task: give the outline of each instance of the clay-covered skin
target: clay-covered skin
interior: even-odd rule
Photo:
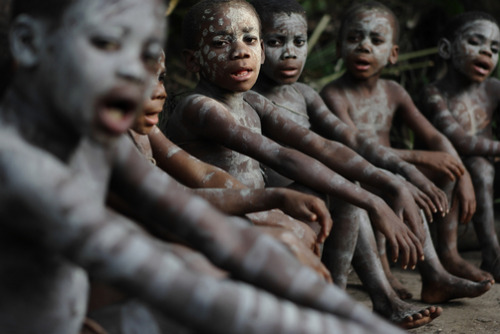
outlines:
[[[87,274],[116,285],[149,303],[177,320],[204,332],[255,333],[269,332],[312,333],[344,332],[349,333],[399,333],[310,270],[302,266],[277,242],[238,219],[222,215],[202,200],[183,191],[179,184],[141,157],[124,132],[131,106],[139,108],[144,98],[150,94],[149,84],[156,75],[156,68],[149,67],[158,58],[163,40],[165,7],[155,0],[76,1],[69,5],[60,24],[49,29],[48,20],[25,14],[13,20],[12,53],[17,64],[15,77],[0,108],[0,215],[2,234],[0,323],[5,332],[77,334],[81,325],[87,291]],[[104,206],[104,198],[110,189],[122,195],[128,204],[142,213],[142,221],[165,227],[199,248],[216,264],[260,288],[231,280],[219,280],[187,268],[181,255],[172,253],[142,232],[135,224]],[[75,85],[84,95],[77,98],[73,87],[59,82],[65,72],[74,74]],[[133,91],[132,97],[107,99],[116,84],[120,93]],[[101,59],[107,63],[110,68],[100,74]],[[76,111],[74,101],[86,101]],[[79,46],[84,46],[85,53],[78,57]],[[282,300],[285,297],[309,308]],[[50,84],[61,90],[45,89]],[[47,68],[56,71],[48,77]],[[68,123],[61,127],[62,116]]]
[[[353,20],[348,24],[341,42],[343,56],[351,59],[352,65],[344,76],[324,88],[322,94],[327,104],[340,118],[366,135],[376,139],[384,146],[390,146],[389,133],[395,112],[401,113],[406,124],[432,149],[447,153],[441,157],[450,158],[444,166],[432,166],[433,170],[438,171],[442,180],[444,175],[454,175],[454,179],[458,178],[459,194],[470,194],[466,187],[471,185],[468,172],[464,174],[464,168],[450,142],[437,131],[419,112],[404,89],[395,82],[379,79],[380,73],[385,63],[377,58],[377,54],[385,54],[390,62],[392,58],[391,54],[381,50],[387,50],[387,45],[392,45],[392,33],[386,30],[387,25],[382,23],[384,14],[386,24],[392,25],[390,15],[379,11],[366,11],[355,16],[360,22]],[[427,259],[419,265],[423,280],[422,300],[429,302],[442,302],[452,298],[477,296],[488,290],[492,283],[487,279],[479,284],[450,275],[435,258],[430,238],[427,239],[423,249]],[[402,158],[429,168],[434,155],[423,151],[412,152],[396,151]],[[465,216],[471,216],[475,207],[474,198],[460,198]],[[445,219],[458,221],[458,211],[452,211]],[[366,19],[372,17],[374,24],[359,28]],[[440,291],[439,298],[430,298],[436,291]],[[365,38],[354,38],[358,33]],[[357,47],[344,46],[356,43]],[[393,297],[384,297],[391,301]],[[350,40],[350,32],[354,37]]]
[[[440,55],[449,61],[448,70],[444,78],[426,87],[423,98],[424,109],[435,126],[448,137],[462,157],[471,176],[477,201],[477,210],[472,220],[482,247],[483,262],[480,268],[488,272],[481,271],[459,257],[456,248],[456,233],[442,239],[440,255],[448,260],[448,269],[460,276],[476,280],[488,278],[500,279],[500,267],[498,259],[500,255],[500,248],[494,228],[493,205],[493,188],[494,170],[490,158],[500,155],[500,142],[494,140],[491,125],[493,114],[498,110],[499,100],[497,92],[500,88],[500,81],[489,76],[497,64],[500,41],[500,34],[498,26],[492,22],[480,19],[467,22],[456,33],[453,42],[443,38],[440,42]]]
[[[373,233],[366,212],[338,199],[334,199],[332,210],[335,222],[335,231],[325,245],[323,260],[331,271],[335,283],[344,289],[354,251],[356,251],[353,264],[370,293],[375,311],[406,328],[418,327],[431,321],[441,313],[440,308],[431,307],[420,309],[402,301],[390,285],[381,266],[375,245]],[[297,83],[292,79],[284,80],[279,75],[280,63],[291,62],[298,64],[304,64],[307,56],[291,47],[283,48],[276,41],[292,41],[293,37],[306,34],[306,27],[297,23],[297,18],[284,13],[274,14],[273,20],[263,23],[264,40],[266,47],[266,70],[261,73],[255,89],[264,95],[279,107],[278,111],[282,116],[295,120],[305,127],[310,128],[309,117],[315,114],[316,106],[321,106],[327,110],[326,106],[317,101],[319,98],[317,93],[306,85]],[[489,283],[479,284],[457,278],[447,274],[435,257],[431,239],[426,232],[424,252],[433,259],[426,259],[428,273],[436,273],[432,275],[423,275],[425,286],[422,294],[425,301],[432,302],[442,302],[453,298],[478,296],[490,288]],[[358,158],[356,165],[344,156],[340,161],[351,169],[359,168],[361,162]],[[447,291],[432,299],[427,297],[437,291]],[[403,201],[407,205],[415,205],[411,197]],[[366,168],[365,173],[371,178],[377,177],[375,172],[369,173]],[[364,179],[365,184],[374,184],[374,179]],[[376,16],[375,29],[382,20]],[[329,129],[330,133],[342,128],[334,127]],[[378,185],[379,190],[384,190],[384,185]],[[371,22],[362,22],[370,26]],[[356,21],[354,27],[359,28]],[[438,289],[433,285],[440,285]],[[275,22],[279,22],[279,28]]]

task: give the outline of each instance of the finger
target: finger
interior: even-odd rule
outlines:
[[[398,242],[397,242],[395,237],[393,236],[391,236],[385,235],[387,240],[387,242],[391,251],[391,256],[392,262],[396,263],[398,259],[399,255],[399,247]]]
[[[398,240],[400,251],[400,256],[399,258],[402,268],[405,269],[407,268],[410,261],[410,247],[407,242],[403,236],[399,236]]]
[[[417,261],[417,262],[420,261],[424,260],[425,257],[424,256],[423,246],[425,242],[426,236],[426,234],[423,240],[424,241],[422,241],[415,236],[411,236],[410,234],[410,237],[414,246],[416,251]]]
[[[415,242],[418,242],[418,239],[412,240],[412,237],[409,235],[407,239],[407,243],[409,247],[409,258],[408,267],[413,270],[414,269],[415,269],[418,259],[417,248],[416,250]]]
[[[427,220],[427,221],[432,222],[433,220],[433,215],[432,210],[430,205],[423,200],[419,200],[417,203],[419,207],[423,212]]]

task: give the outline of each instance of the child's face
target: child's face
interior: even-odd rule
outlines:
[[[198,48],[194,53],[194,58],[199,67],[200,74],[205,78],[223,89],[236,92],[242,92],[250,90],[256,82],[264,55],[260,38],[260,31],[258,18],[250,8],[238,4],[222,5],[214,11],[207,11],[201,18]]]
[[[265,61],[261,68],[263,74],[280,84],[290,84],[296,82],[301,74],[307,58],[307,22],[303,16],[295,13],[289,15],[285,13],[274,14],[272,22],[267,22],[263,27],[263,34],[265,57]]]
[[[159,115],[162,111],[167,95],[164,84],[165,74],[166,76],[165,57],[163,52],[162,55],[158,61],[158,68],[157,75],[152,84],[154,88],[151,96],[144,103],[143,109],[139,116],[136,119],[132,128],[136,132],[143,135],[147,135],[159,121]]]
[[[40,67],[48,87],[45,92],[50,106],[59,111],[62,118],[79,132],[89,134],[95,139],[105,142],[126,131],[131,126],[145,99],[150,96],[153,80],[157,75],[158,59],[161,55],[165,23],[162,13],[163,8],[157,0],[93,0],[79,0],[70,6],[63,16],[61,24],[51,33],[46,33],[42,42],[45,47],[41,55]]]
[[[345,62],[348,71],[355,76],[361,78],[368,78],[381,72],[388,62],[395,63],[397,59],[398,46],[393,44],[394,25],[388,13],[376,10],[368,10],[356,14],[344,29],[344,33],[341,37],[341,55]]]
[[[464,74],[473,81],[477,82],[481,82],[489,76],[497,64],[498,60],[498,52],[500,44],[500,34],[498,26],[492,22],[485,20],[476,20],[465,25],[460,31],[452,46],[452,52],[451,56],[454,67]]]

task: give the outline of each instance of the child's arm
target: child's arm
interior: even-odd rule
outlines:
[[[377,326],[379,333],[392,332],[390,327],[354,302],[344,293],[326,283],[311,270],[299,264],[280,244],[241,221],[219,214],[200,200],[191,196],[175,187],[163,188],[156,185],[169,185],[172,180],[164,173],[160,173],[142,159],[128,160],[126,152],[121,153],[121,159],[145,173],[134,174],[133,184],[142,184],[136,194],[134,186],[129,194],[136,198],[154,221],[167,222],[199,248],[206,252],[211,260],[229,270],[236,276],[301,305],[323,311],[313,314],[294,304],[285,304],[277,298],[251,286],[229,280],[218,280],[187,269],[181,260],[158,242],[141,232],[133,223],[105,208],[101,196],[96,196],[92,180],[81,177],[50,157],[38,158],[39,150],[24,155],[18,149],[9,151],[2,149],[0,153],[0,173],[3,177],[0,191],[3,233],[7,231],[32,242],[34,247],[56,254],[87,270],[93,277],[115,285],[141,299],[154,305],[165,314],[190,324],[195,328],[217,333],[224,331],[237,332],[242,328],[252,328],[256,314],[267,331],[279,330],[287,333],[300,327],[290,327],[281,315],[291,311],[297,318],[318,319],[318,324],[328,323],[336,329],[338,319],[325,314],[329,313],[364,325],[367,333],[370,326]],[[249,309],[245,298],[250,298],[256,302]],[[207,312],[192,312],[192,310],[204,310],[211,313],[207,318]],[[240,310],[239,317],[235,316],[234,309]],[[327,334],[329,327],[319,329]]]
[[[328,140],[284,117],[278,117],[274,105],[264,102],[259,101],[261,97],[252,92],[252,94],[247,94],[246,100],[263,106],[260,113],[263,133],[267,134],[277,141],[306,154],[321,162],[329,168],[350,180],[355,180],[378,189],[386,196],[393,205],[394,211],[399,214],[401,218],[407,221],[413,232],[423,241],[425,237],[421,217],[417,206],[406,186],[399,178],[389,172],[376,168],[354,151],[338,142]],[[288,129],[285,133],[280,129]],[[268,107],[273,108],[268,111]]]
[[[193,191],[207,200],[213,205],[227,214],[240,215],[248,213],[269,210],[276,208],[297,219],[308,222],[318,222],[322,227],[322,232],[318,237],[318,242],[323,243],[331,230],[332,222],[329,212],[323,201],[314,196],[283,188],[249,189],[235,178],[225,171],[215,166],[203,162],[187,153],[169,140],[159,129],[155,128],[148,136],[157,165],[172,177],[192,188],[213,188],[211,189],[197,189]]]
[[[454,157],[457,161],[461,161],[457,152],[449,140],[430,123],[417,108],[410,97],[402,87],[397,86],[398,94],[393,96],[399,96],[398,105],[399,107],[397,111],[401,113],[404,121],[414,132],[417,137],[431,150],[441,151],[449,154]],[[463,166],[464,174],[458,180],[459,185],[457,189],[459,197],[461,200],[461,221],[466,222],[470,220],[475,211],[476,207],[475,197],[472,182],[467,171]]]
[[[433,219],[429,212],[445,211],[448,206],[446,196],[439,188],[426,177],[413,165],[408,163],[402,159],[390,148],[380,144],[377,139],[367,137],[360,133],[351,118],[348,112],[348,107],[342,94],[336,87],[331,85],[324,88],[321,94],[322,99],[313,97],[309,103],[310,107],[308,111],[314,126],[326,137],[341,141],[356,150],[370,161],[376,165],[401,175],[411,182],[424,193],[422,194],[416,189],[412,189],[414,193],[414,197],[426,214],[428,219]]]
[[[500,142],[481,136],[472,135],[466,132],[453,116],[449,110],[446,102],[438,88],[434,86],[428,86],[424,92],[423,107],[431,118],[435,126],[451,141],[458,152],[464,156],[470,155],[493,156],[500,156]],[[500,91],[500,84],[492,81],[492,85],[496,86],[495,95]]]

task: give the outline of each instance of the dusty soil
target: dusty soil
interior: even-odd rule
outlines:
[[[498,283],[493,286],[491,290],[479,297],[471,299],[457,299],[444,304],[439,304],[443,309],[442,315],[429,324],[419,328],[408,331],[415,334],[468,334],[472,333],[489,334],[500,333],[500,284]],[[419,302],[421,283],[420,275],[416,272],[408,271],[404,271],[398,268],[393,268],[394,273],[413,295],[411,302],[417,305],[426,305]],[[465,233],[461,233],[460,243],[463,257],[476,265],[480,265],[480,255],[472,226]],[[349,278],[348,287],[348,292],[357,300],[371,308],[371,302],[368,296],[363,290],[360,282],[355,273],[352,273]],[[497,231],[500,224],[497,218]],[[495,216],[500,217],[498,210]]]

